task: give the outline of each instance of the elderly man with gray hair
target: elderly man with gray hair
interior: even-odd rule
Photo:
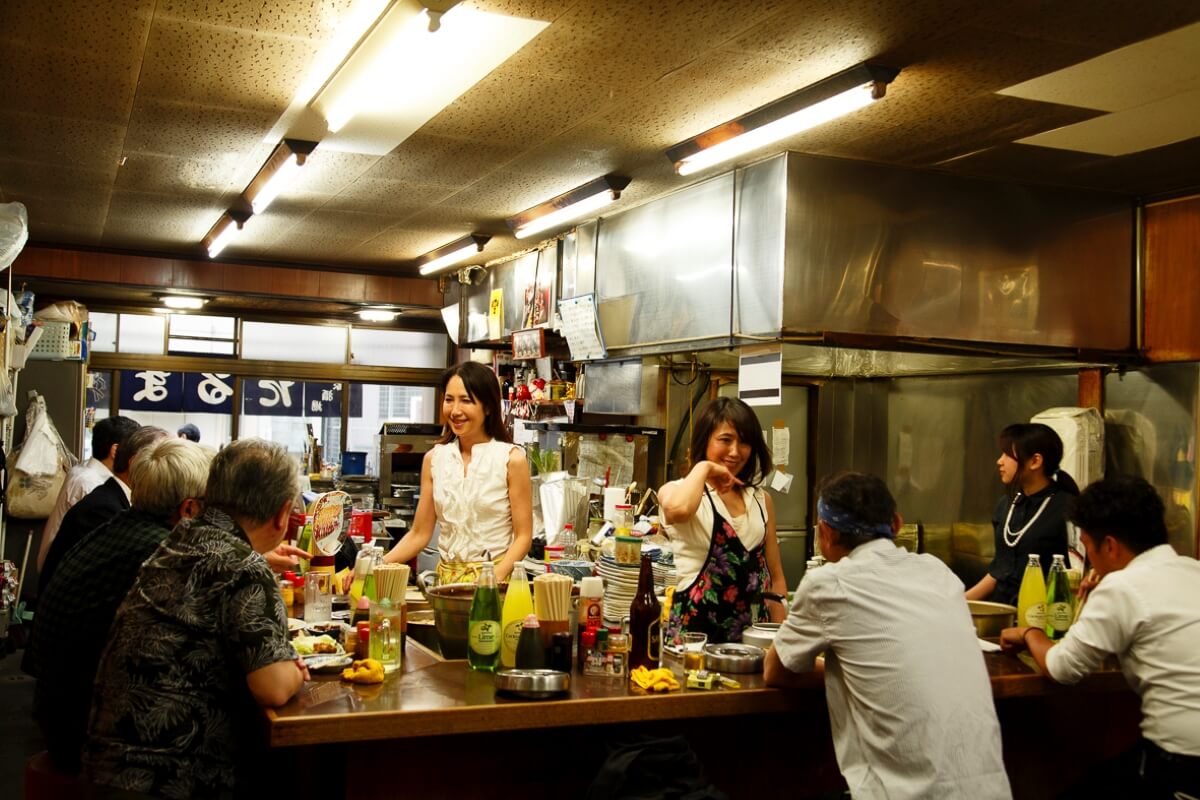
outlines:
[[[74,774],[80,770],[81,749],[84,744],[96,670],[115,612],[133,584],[140,567],[178,522],[196,517],[201,510],[212,453],[188,441],[161,437],[142,449],[131,470],[132,507],[89,532],[65,554],[40,599],[36,625],[27,649],[32,673],[38,678],[34,696],[34,714],[45,736],[52,762],[59,771]]]
[[[205,512],[190,524],[177,526],[143,565],[135,584],[118,611],[98,670],[84,763],[89,779],[104,786],[166,797],[223,796],[232,793],[251,776],[235,774],[253,760],[256,705],[284,705],[309,676],[288,640],[285,610],[273,576],[263,555],[277,547],[286,531],[293,501],[299,493],[299,465],[281,444],[257,439],[242,439],[226,447],[213,460],[208,479]]]

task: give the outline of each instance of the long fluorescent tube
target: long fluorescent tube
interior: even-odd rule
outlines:
[[[467,259],[480,252],[491,236],[472,234],[431,251],[418,259],[420,275],[427,276],[432,275],[454,264]]]
[[[703,133],[668,150],[667,155],[675,163],[677,174],[688,175],[740,156],[860,109],[883,97],[887,86],[898,73],[896,69],[860,64],[789,95]]]
[[[603,176],[525,211],[507,220],[516,238],[523,239],[559,226],[571,220],[577,219],[608,205],[620,197],[621,192],[630,182],[628,178],[617,176]]]
[[[293,139],[285,139],[279,143],[247,187],[243,195],[255,215],[263,213],[279,194],[294,182],[299,173],[299,168],[304,165],[308,156],[317,146],[316,142]]]
[[[203,308],[207,300],[204,298],[192,296],[170,295],[166,295],[161,298],[163,305],[171,309],[184,309],[197,310]]]
[[[249,211],[232,208],[220,216],[216,222],[202,240],[202,244],[206,249],[209,257],[214,258],[229,244],[251,215]]]

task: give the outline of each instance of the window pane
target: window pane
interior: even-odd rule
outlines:
[[[188,355],[192,354],[205,355],[217,355],[234,356],[235,342],[227,341],[196,339],[182,339],[173,337],[168,340],[168,355]]]
[[[351,364],[441,369],[446,366],[448,336],[440,333],[351,328]]]
[[[370,384],[357,384],[351,391],[361,390],[362,395],[361,414],[356,416],[353,412],[357,410],[352,403],[348,424],[347,450],[367,452],[367,474],[378,475],[378,431],[384,421],[399,421],[417,423],[436,423],[435,392],[434,387],[419,387]]]
[[[95,335],[91,347],[94,352],[116,352],[118,315],[114,313],[89,312],[89,326]]]
[[[346,335],[347,329],[343,326],[337,327],[255,322],[244,322],[242,330],[242,357],[246,359],[302,361],[345,364]]]
[[[235,335],[236,319],[232,317],[184,314],[172,314],[170,318],[170,335],[175,336],[188,336],[227,339],[234,339]]]
[[[134,419],[140,425],[151,425],[160,427],[167,431],[171,436],[175,436],[179,428],[186,423],[193,423],[200,431],[200,443],[219,449],[231,441],[232,416],[228,414],[196,413],[192,412],[156,412],[141,410],[121,410],[120,415]]]
[[[119,352],[163,355],[163,338],[166,319],[158,315],[119,314]]]
[[[307,425],[311,424],[314,436],[322,449],[322,461],[334,464],[340,463],[341,451],[340,442],[341,384],[248,377],[242,381],[242,415],[239,422],[239,438],[257,437],[282,443],[298,459],[304,455],[307,437]]]
[[[112,371],[97,371],[89,370],[87,376],[87,385],[85,395],[84,424],[86,429],[83,444],[83,462],[91,458],[91,431],[95,423],[110,416],[110,410],[113,375]],[[115,326],[115,315],[108,315],[113,317]]]
[[[340,418],[314,418],[242,415],[239,421],[239,438],[261,438],[283,444],[298,460],[302,460],[306,445],[307,423],[311,423],[317,442],[322,448],[322,462],[340,465]]]

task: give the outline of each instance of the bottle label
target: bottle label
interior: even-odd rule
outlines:
[[[522,620],[513,620],[504,628],[503,639],[503,646],[506,651],[515,653],[518,647],[522,626]]]
[[[1049,604],[1046,612],[1047,622],[1047,627],[1051,628],[1059,633],[1065,632],[1070,627],[1072,620],[1072,610],[1070,602],[1056,602]]]
[[[468,638],[469,647],[474,652],[481,655],[492,655],[498,652],[501,640],[500,622],[494,620],[481,620],[470,623]]]
[[[1030,606],[1026,611],[1024,625],[1040,628],[1044,628],[1046,624],[1046,608],[1045,603],[1037,603]]]
[[[661,652],[661,622],[657,615],[651,623],[647,626],[647,649],[646,656],[652,661],[656,663],[659,661]]]
[[[584,617],[586,626],[599,627],[603,624],[602,615],[602,604],[597,600],[590,600],[586,605]]]

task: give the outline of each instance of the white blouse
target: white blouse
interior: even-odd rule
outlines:
[[[493,440],[474,445],[471,450],[471,457],[466,471],[458,442],[454,441],[437,445],[432,449],[431,470],[435,510],[440,526],[438,545],[441,560],[446,562],[481,561],[487,556],[496,559],[506,553],[514,538],[512,515],[507,482],[507,464],[510,452],[520,446]]]
[[[710,548],[713,519],[713,512],[707,498],[703,494],[696,511],[690,519],[673,525],[667,523],[665,530],[671,541],[678,577],[677,589],[685,589],[691,586],[703,567]],[[718,513],[728,521],[746,550],[753,550],[762,544],[766,535],[766,503],[764,490],[760,487],[747,487],[741,490],[746,512],[739,516],[732,516],[716,491],[710,488],[708,490]],[[681,480],[672,481],[671,485],[683,484]]]

